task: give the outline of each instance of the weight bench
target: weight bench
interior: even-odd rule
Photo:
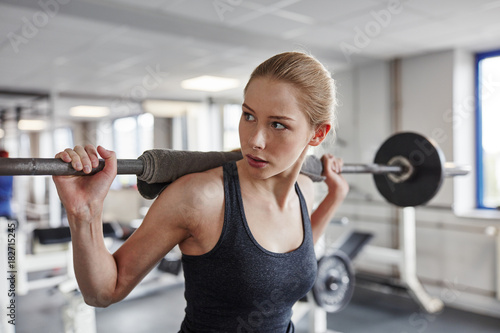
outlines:
[[[335,245],[334,248],[335,252],[342,252],[348,256],[351,261],[354,260],[357,255],[369,241],[374,237],[372,233],[361,232],[355,231],[347,234],[343,239],[338,242],[339,246],[335,248]]]

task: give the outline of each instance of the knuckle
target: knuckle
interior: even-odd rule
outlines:
[[[68,157],[72,159],[74,158],[78,158],[78,154],[72,149],[69,149],[69,148],[65,150],[65,152],[68,156]]]

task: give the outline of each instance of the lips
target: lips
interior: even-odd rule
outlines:
[[[249,154],[247,155],[246,155],[249,165],[256,168],[262,168],[266,166],[269,162],[266,161],[255,156]]]

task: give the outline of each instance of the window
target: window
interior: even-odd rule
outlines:
[[[147,113],[134,117],[119,118],[114,121],[112,126],[113,130],[113,146],[118,159],[136,159],[146,150],[153,149],[153,136],[154,118],[150,113]],[[119,187],[118,182],[122,187],[133,186],[136,184],[136,175],[120,175],[113,185]]]
[[[54,151],[56,152],[63,151],[65,148],[74,146],[73,139],[73,133],[71,128],[56,128],[53,133]]]
[[[478,54],[476,58],[477,66],[477,143],[477,196],[479,208],[489,208],[496,209],[500,208],[500,50],[492,52]]]
[[[227,151],[240,148],[239,134],[238,130],[240,117],[242,112],[241,105],[239,104],[225,104],[223,110],[224,131],[223,146],[223,150]]]

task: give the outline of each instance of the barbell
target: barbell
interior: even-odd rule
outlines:
[[[432,140],[414,132],[402,132],[389,137],[380,147],[377,152],[373,163],[367,164],[344,164],[341,170],[342,174],[373,174],[376,187],[383,197],[392,204],[402,207],[423,205],[433,198],[442,185],[444,177],[467,175],[469,171],[468,167],[457,166],[453,163],[445,161],[444,155],[438,145]],[[70,164],[59,159],[49,158],[0,158],[0,175],[87,175],[80,171],[74,170]],[[117,159],[117,174],[130,174],[141,175],[144,170],[144,161],[140,159]],[[102,170],[105,162],[101,160],[98,167],[94,168],[90,174],[94,174]]]
[[[378,190],[387,201],[395,205],[403,207],[422,205],[432,199],[439,190],[445,177],[450,177],[466,175],[470,172],[468,167],[462,167],[445,161],[444,155],[438,145],[432,140],[414,132],[401,132],[390,137],[379,147],[372,164],[344,164],[340,173],[347,174],[372,174]],[[354,274],[351,263],[355,255],[343,248],[324,256],[318,263],[318,275],[312,291],[316,303],[328,312],[337,312],[343,309],[349,302],[352,296],[354,285]],[[80,171],[73,170],[71,164],[55,158],[0,158],[0,175],[83,175],[87,175]],[[140,159],[117,159],[117,174],[127,174],[142,175],[146,168],[144,160]],[[98,167],[93,169],[90,174],[94,174],[104,169],[104,161],[100,160]],[[313,158],[314,170],[323,167],[319,159]],[[361,248],[368,238],[364,235],[356,247]]]

